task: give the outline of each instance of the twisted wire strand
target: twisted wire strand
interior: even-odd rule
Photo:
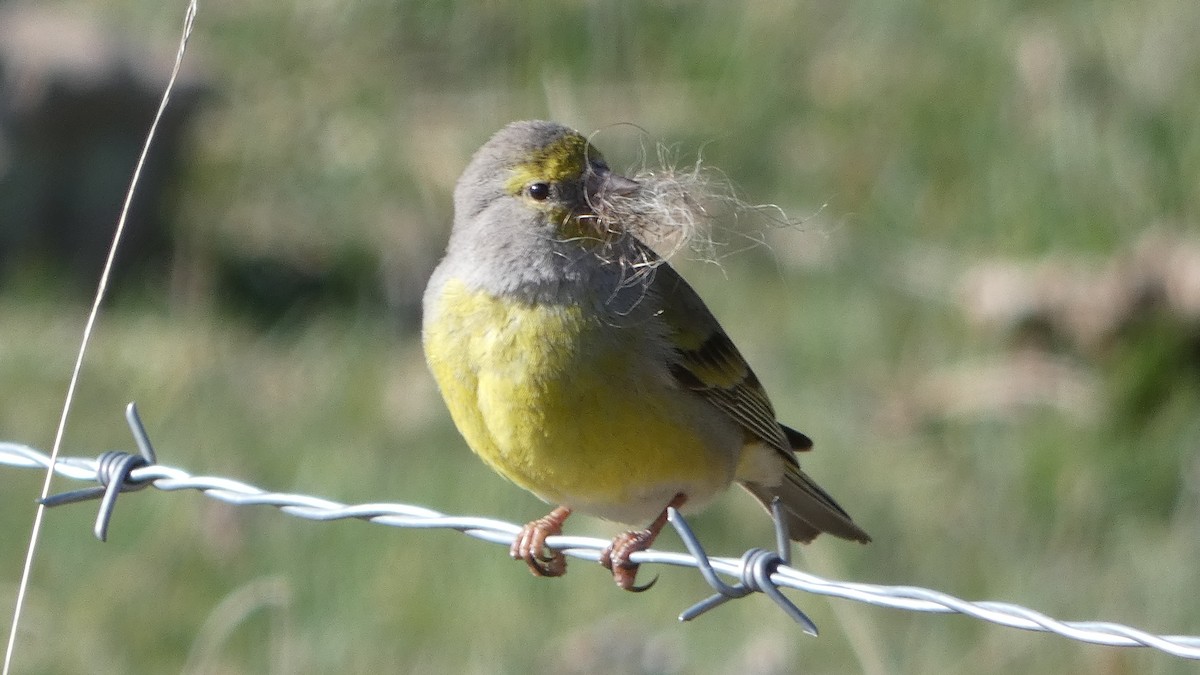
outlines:
[[[790,588],[816,595],[836,597],[888,608],[931,613],[956,613],[1007,627],[1053,633],[1080,642],[1123,647],[1148,647],[1185,659],[1200,660],[1200,636],[1158,635],[1117,623],[1097,621],[1062,621],[1020,605],[995,601],[969,601],[935,590],[911,586],[889,586],[826,579],[779,563],[769,575],[769,586]],[[198,490],[210,498],[236,505],[271,505],[292,516],[321,521],[356,519],[394,527],[454,529],[476,539],[508,546],[521,527],[501,520],[471,516],[450,516],[425,507],[395,503],[346,504],[310,495],[272,492],[241,481],[215,476],[194,476],[181,469],[156,464],[133,469],[128,476],[130,483],[149,484],[162,491]],[[739,579],[757,578],[755,590],[764,582],[762,570],[747,569],[762,557],[749,552],[740,559],[705,556],[680,516],[674,512],[671,519],[693,554],[651,550],[633,554],[633,562],[707,569]],[[596,561],[608,540],[576,536],[554,536],[547,539],[547,546],[576,558]],[[0,464],[23,468],[45,469],[50,464],[48,455],[23,444],[0,442]],[[98,460],[80,457],[58,458],[54,468],[58,475],[75,480],[97,481]],[[686,620],[724,601],[715,596],[684,612],[680,620]],[[734,586],[738,594],[728,594],[718,588],[719,594],[731,599],[748,593]]]

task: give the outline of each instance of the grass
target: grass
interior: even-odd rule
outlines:
[[[189,55],[214,83],[178,191],[172,283],[123,294],[103,313],[65,441],[69,455],[131,447],[119,411],[136,399],[165,464],[349,502],[399,501],[523,522],[545,507],[488,472],[454,433],[420,357],[413,306],[447,234],[452,184],[473,148],[509,119],[550,116],[592,131],[616,167],[636,163],[638,145],[662,139],[724,171],[748,201],[777,203],[803,223],[788,229],[753,218],[740,229],[769,243],[711,264],[682,266],[760,373],[782,416],[818,441],[805,464],[876,539],[868,548],[822,538],[800,559],[817,573],[866,581],[929,586],[969,598],[1011,600],[1062,618],[1115,620],[1166,633],[1198,633],[1196,541],[1200,390],[1188,324],[1150,318],[1098,353],[1057,346],[1049,353],[1079,373],[1095,403],[1081,415],[1054,403],[996,405],[1021,376],[1014,333],[972,325],[957,290],[962,271],[977,261],[1053,253],[1079,260],[1118,254],[1150,227],[1196,233],[1200,158],[1195,131],[1198,7],[1179,1],[984,5],[866,0],[841,4],[603,3],[462,6],[448,3],[205,3]],[[90,507],[50,511],[16,658],[19,672],[730,672],[1185,672],[1189,664],[1150,652],[1097,647],[940,616],[914,615],[798,596],[823,633],[808,640],[763,598],[741,600],[685,626],[672,617],[707,591],[694,575],[668,570],[650,594],[620,594],[599,570],[577,561],[563,580],[534,579],[498,549],[450,533],[385,530],[356,523],[311,524],[270,511],[214,505],[198,495],[142,493],[121,498],[107,545],[90,540]],[[31,271],[0,289],[0,437],[48,448],[86,309],[83,301]],[[224,299],[223,265],[249,261],[344,273],[354,291],[333,303],[289,306],[266,316]],[[2,471],[0,595],[10,607],[39,478],[29,471]],[[712,551],[729,555],[770,540],[768,522],[745,495],[731,493],[693,522]],[[123,35],[159,35],[169,54],[183,7],[125,0],[59,4],[102,13]],[[614,526],[580,518],[571,531],[604,536]]]

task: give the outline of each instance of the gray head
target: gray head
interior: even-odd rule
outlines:
[[[500,130],[474,154],[455,188],[455,219],[447,259],[462,257],[454,262],[459,276],[471,276],[497,291],[512,291],[514,286],[528,288],[531,284],[580,271],[577,263],[586,255],[594,255],[594,247],[608,239],[591,207],[602,196],[632,189],[637,184],[610,171],[602,155],[579,132],[551,121],[526,121],[513,123]],[[477,270],[472,274],[465,269],[467,258]]]
[[[601,153],[578,132],[555,122],[543,121],[513,122],[499,131],[476,152],[457,183],[455,194],[456,227],[463,219],[475,218],[497,202],[519,203],[531,211],[548,216],[560,224],[565,218],[587,213],[589,200],[602,191],[628,189],[633,185],[624,178],[611,173]]]

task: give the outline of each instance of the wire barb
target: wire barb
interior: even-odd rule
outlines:
[[[1124,625],[1097,621],[1061,621],[1019,605],[992,601],[968,601],[934,590],[910,586],[888,586],[826,579],[789,567],[790,546],[778,505],[773,505],[778,551],[752,549],[739,558],[709,557],[677,511],[668,512],[668,520],[679,533],[689,554],[650,549],[632,554],[632,562],[696,568],[717,593],[686,610],[679,618],[687,621],[734,598],[762,591],[813,636],[818,629],[781,591],[782,587],[902,610],[946,614],[955,613],[1007,627],[1052,633],[1081,642],[1122,647],[1149,647],[1180,658],[1200,660],[1200,636],[1158,635]],[[513,523],[473,516],[449,516],[421,506],[390,503],[348,505],[313,496],[270,492],[230,478],[192,475],[180,469],[153,464],[153,448],[136,418],[136,410],[126,410],[141,455],[125,455],[150,464],[125,469],[120,461],[115,469],[101,469],[102,461],[77,457],[59,458],[54,464],[55,474],[74,479],[95,481],[102,471],[115,471],[114,476],[124,473],[123,479],[115,483],[129,488],[151,486],[164,491],[192,489],[202,491],[207,497],[235,505],[271,505],[290,515],[321,521],[356,519],[395,527],[452,529],[487,542],[509,547],[521,528]],[[573,536],[551,536],[545,546],[573,557],[595,561],[610,541],[603,539]],[[0,463],[25,468],[45,468],[51,464],[50,456],[27,446],[0,441]],[[90,488],[107,496],[107,490],[122,491],[111,479],[107,488]],[[727,585],[718,574],[740,579],[738,583]]]
[[[131,402],[126,406],[126,419],[141,454],[135,455],[120,451],[108,451],[101,454],[96,462],[96,479],[101,486],[80,489],[46,497],[37,501],[44,506],[51,507],[101,498],[101,504],[93,532],[100,541],[106,541],[108,528],[114,511],[116,498],[120,493],[140,490],[151,485],[147,479],[132,479],[131,474],[135,469],[157,465],[156,455],[137,411],[136,404]]]
[[[668,520],[676,530],[688,550],[696,559],[698,568],[704,579],[718,592],[687,609],[679,615],[679,621],[689,621],[730,600],[744,597],[755,592],[762,592],[773,601],[809,635],[818,636],[818,628],[810,618],[784,595],[772,578],[772,574],[781,566],[790,565],[790,539],[787,525],[780,500],[776,496],[771,505],[776,534],[777,551],[755,548],[748,550],[741,558],[741,581],[731,586],[721,580],[700,543],[680,513],[674,508],[668,509]]]

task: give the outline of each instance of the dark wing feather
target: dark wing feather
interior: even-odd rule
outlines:
[[[662,263],[654,270],[655,278],[653,283],[661,298],[661,317],[673,332],[672,341],[678,359],[671,365],[671,374],[680,385],[697,393],[734,420],[750,434],[775,449],[794,464],[793,448],[812,444],[804,435],[785,428],[777,421],[775,412],[759,380],[723,329],[692,288],[669,265]]]
[[[738,423],[748,434],[774,449],[787,463],[782,482],[773,487],[745,481],[741,484],[770,511],[772,500],[779,498],[784,506],[791,537],[805,543],[823,531],[839,537],[866,543],[871,539],[826,492],[801,470],[793,452],[811,449],[813,443],[807,436],[778,422],[773,408],[760,382],[730,339],[696,293],[670,266],[664,263],[655,269],[654,286],[661,298],[661,316],[673,333],[671,339],[678,359],[671,364],[670,372],[680,386],[695,392]]]

